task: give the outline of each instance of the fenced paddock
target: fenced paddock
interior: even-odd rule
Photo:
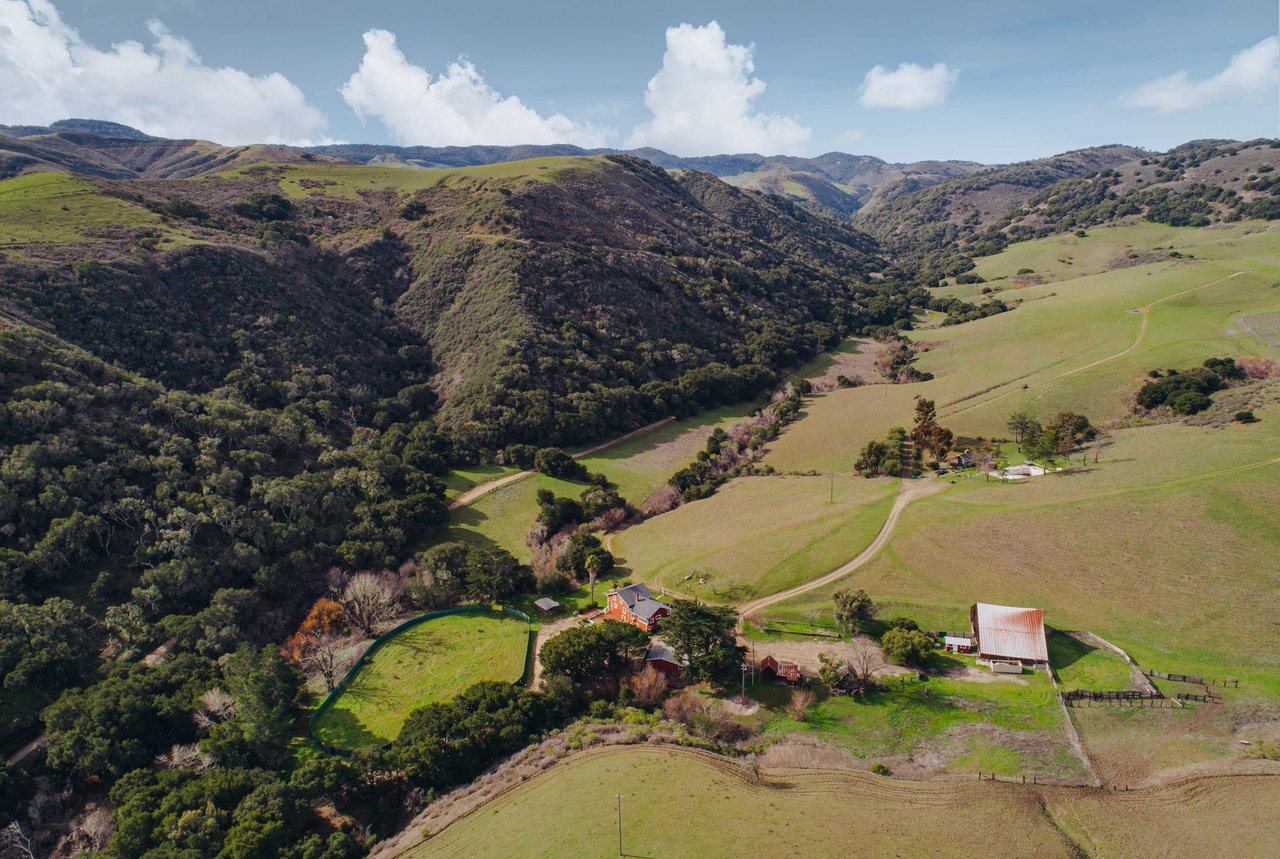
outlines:
[[[475,682],[491,680],[520,683],[530,675],[533,636],[528,615],[509,607],[468,606],[424,614],[408,621],[377,638],[308,720],[312,736],[325,750],[342,755],[354,749],[385,746],[395,739],[412,709],[450,699]]]

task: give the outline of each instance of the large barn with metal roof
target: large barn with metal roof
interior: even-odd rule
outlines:
[[[971,625],[977,641],[977,654],[980,659],[1011,660],[1034,664],[1048,663],[1048,656],[1042,609],[1001,606],[975,602],[970,611]]]

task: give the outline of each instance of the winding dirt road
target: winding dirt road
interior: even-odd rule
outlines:
[[[1151,310],[1158,305],[1219,284],[1243,275],[1248,272],[1238,271],[1227,276],[1156,299],[1136,310],[1141,316],[1141,323],[1134,341],[1126,348],[1114,354],[1061,373],[1037,383],[1038,392],[1031,402],[1038,400],[1042,395],[1052,388],[1057,381],[1119,359],[1129,354],[1139,347],[1145,338],[1149,324]],[[960,408],[949,410],[945,407],[939,410],[939,416],[949,417],[993,402],[1020,392],[1020,388],[1003,392],[993,397],[972,402]],[[1004,387],[1032,374],[1026,374],[999,386]]]
[[[938,480],[903,481],[904,482],[885,521],[873,541],[852,559],[820,577],[797,586],[744,604],[739,609],[740,617],[744,619],[774,604],[832,583],[857,569],[875,557],[888,542],[903,510],[911,502],[937,493],[943,490],[947,484]]]

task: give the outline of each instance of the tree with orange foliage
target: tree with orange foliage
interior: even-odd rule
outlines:
[[[346,618],[344,608],[337,602],[324,596],[315,602],[298,628],[282,645],[281,654],[289,661],[301,667],[308,653],[320,638],[341,632],[345,625]]]

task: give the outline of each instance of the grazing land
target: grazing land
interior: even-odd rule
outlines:
[[[615,553],[635,577],[683,593],[719,602],[739,602],[781,591],[829,571],[855,555],[876,536],[892,504],[897,481],[871,481],[845,476],[836,477],[742,477],[724,486],[713,497],[689,504],[625,531],[611,540]]]
[[[935,657],[935,662],[945,663],[946,674],[921,681],[910,675],[884,678],[884,689],[857,696],[820,696],[802,722],[785,711],[793,692],[783,685],[759,684],[748,692],[763,704],[754,717],[757,726],[768,739],[791,741],[815,738],[868,762],[886,763],[898,776],[927,777],[947,773],[995,772],[1007,776],[1035,775],[1044,780],[1078,784],[1088,779],[1081,762],[1071,754],[1064,732],[1063,716],[1050,681],[1043,673],[1029,671],[1020,676],[996,675],[974,669],[972,659]],[[759,653],[769,653],[768,645],[760,645]]]
[[[399,854],[406,857],[566,856],[601,857],[617,855],[615,794],[622,794],[624,854],[661,857],[829,855],[855,850],[865,856],[988,854],[997,843],[1003,855],[1076,857],[1082,854],[1151,857],[1212,855],[1228,843],[1236,855],[1264,855],[1280,834],[1280,821],[1266,812],[1280,802],[1280,778],[1237,776],[1204,781],[1190,780],[1130,793],[1047,786],[1027,786],[975,781],[911,782],[846,771],[794,769],[765,770],[757,777],[748,767],[705,753],[681,749],[634,747],[583,752],[506,792],[437,835]],[[697,808],[697,814],[672,813],[681,808]]]
[[[176,232],[163,227],[159,216],[142,206],[102,193],[93,181],[63,173],[36,173],[0,181],[0,248],[19,247],[28,243],[64,243],[77,242],[107,234],[114,234],[125,228],[153,227],[157,234]]]
[[[349,749],[384,745],[395,739],[410,711],[437,701],[446,701],[476,682],[487,680],[518,681],[524,671],[529,634],[526,622],[503,613],[486,612],[450,615],[425,621],[403,632],[382,646],[365,664],[314,725],[317,737],[334,746]]]
[[[1117,691],[1131,689],[1132,679],[1129,667],[1119,655],[1104,647],[1092,644],[1068,633],[1053,631],[1047,637],[1050,662],[1057,677],[1060,687],[1065,691],[1078,689],[1092,691]]]

